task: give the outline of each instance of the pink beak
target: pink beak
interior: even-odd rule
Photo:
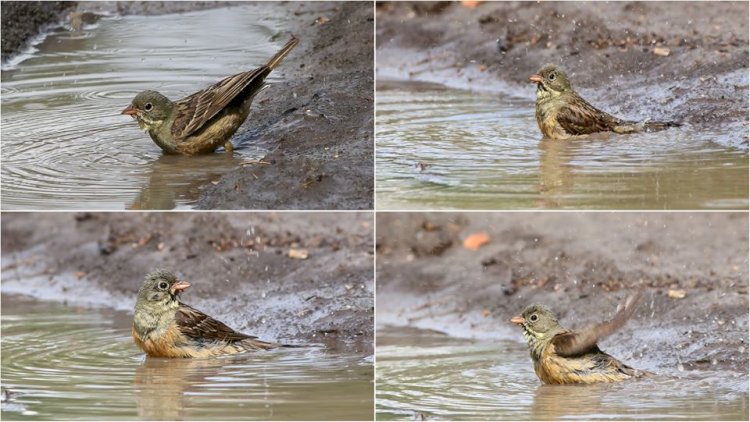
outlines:
[[[134,107],[131,105],[130,105],[121,112],[122,113],[120,114],[133,116],[137,114],[138,110]]]
[[[171,289],[172,294],[180,293],[181,292],[185,290],[191,286],[191,284],[185,281],[179,281],[173,285]]]
[[[543,78],[540,75],[536,74],[534,75],[533,75],[528,79],[532,82],[537,83],[541,83],[543,82]]]
[[[509,321],[515,324],[522,325],[524,322],[525,324],[525,318],[519,315],[520,316],[515,316]]]

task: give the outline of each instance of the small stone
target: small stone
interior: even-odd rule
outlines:
[[[290,249],[288,253],[289,258],[295,259],[299,259],[303,260],[308,258],[309,254],[308,250],[304,249]]]
[[[681,299],[685,298],[687,294],[685,290],[681,289],[671,289],[668,291],[668,295],[670,298],[677,299]]]

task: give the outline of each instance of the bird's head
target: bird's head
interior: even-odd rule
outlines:
[[[151,132],[158,131],[162,124],[167,121],[175,105],[168,98],[156,91],[147,90],[140,93],[134,98],[130,105],[121,112],[120,114],[129,115],[136,119],[141,129]]]
[[[553,64],[547,64],[541,68],[538,72],[529,78],[530,81],[537,84],[537,97],[542,98],[555,97],[564,93],[572,90],[570,82],[566,73],[560,68]]]

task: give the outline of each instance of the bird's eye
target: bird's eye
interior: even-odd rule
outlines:
[[[537,321],[538,320],[538,316],[536,314],[532,314],[529,318],[529,319],[532,323]]]
[[[168,283],[166,281],[162,281],[158,284],[158,288],[161,290],[166,290],[168,287]]]
[[[554,81],[556,77],[556,74],[555,73],[551,73],[548,78],[550,81]]]
[[[151,111],[153,107],[154,106],[150,103],[146,103],[144,107],[145,110],[147,111]]]

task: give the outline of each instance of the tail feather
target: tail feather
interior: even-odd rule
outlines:
[[[681,126],[681,123],[669,121],[655,121],[647,120],[642,122],[630,121],[621,121],[610,130],[622,134],[627,134],[643,132],[652,132],[665,130],[671,127],[677,127]]]
[[[298,44],[300,40],[296,36],[292,35],[291,39],[286,43],[282,49],[273,56],[268,62],[266,66],[271,69],[274,69]]]
[[[668,121],[645,121],[644,126],[646,131],[655,131],[664,130],[670,127],[678,127],[682,125],[678,122]]]

